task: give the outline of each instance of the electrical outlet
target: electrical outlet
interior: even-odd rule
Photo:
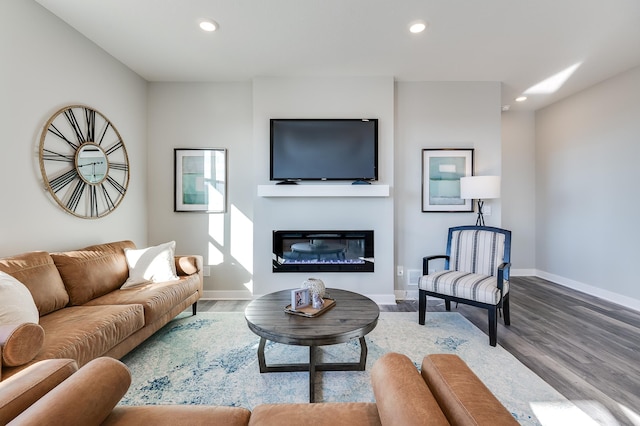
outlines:
[[[404,270],[403,266],[397,266],[397,275],[398,277],[402,277],[404,274]]]
[[[491,206],[484,206],[483,209],[483,215],[487,216],[491,216],[492,211]]]
[[[210,266],[204,266],[203,269],[203,276],[208,276],[206,277],[210,276]]]

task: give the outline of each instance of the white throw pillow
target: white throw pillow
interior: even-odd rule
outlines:
[[[157,246],[150,247],[143,249],[124,249],[126,259],[129,269],[129,277],[121,287],[122,289],[152,282],[162,282],[178,279],[175,266],[175,241],[171,241]]]
[[[32,296],[27,287],[12,276],[4,272],[0,271],[0,325],[28,323],[39,323],[39,313]]]

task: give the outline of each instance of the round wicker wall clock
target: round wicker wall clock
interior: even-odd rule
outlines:
[[[122,201],[128,187],[129,175],[129,163],[125,146],[119,133],[115,127],[104,115],[92,108],[82,105],[70,105],[59,110],[46,122],[40,138],[39,155],[40,167],[45,186],[55,201],[68,213],[81,218],[100,218],[114,211]]]

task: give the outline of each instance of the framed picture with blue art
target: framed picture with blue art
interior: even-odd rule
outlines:
[[[422,212],[473,212],[472,200],[460,199],[460,177],[473,176],[473,149],[462,149],[451,148],[447,149],[422,149]]]
[[[222,148],[206,149],[183,148],[174,150],[174,212],[195,212],[222,213],[226,212],[227,178],[227,150]]]

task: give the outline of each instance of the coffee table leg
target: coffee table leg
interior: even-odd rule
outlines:
[[[258,357],[260,373],[264,373],[269,371],[268,370],[266,364],[265,356],[264,352],[266,343],[266,339],[262,337],[261,336],[260,340],[257,353]]]
[[[364,371],[366,366],[366,362],[368,351],[368,350],[364,336],[359,338],[360,343],[361,351],[359,366],[359,371]]]
[[[310,346],[309,349],[309,403],[315,403],[315,388],[316,366],[316,360],[317,350],[316,352],[317,346]]]

